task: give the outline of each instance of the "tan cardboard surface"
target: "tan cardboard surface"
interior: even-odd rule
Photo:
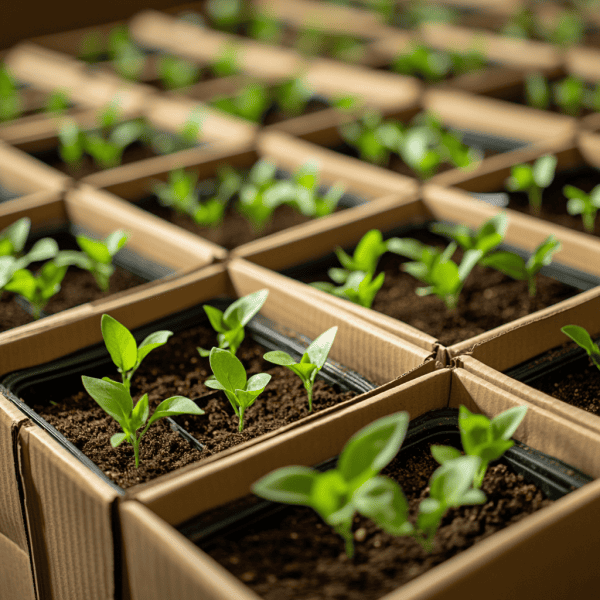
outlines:
[[[96,477],[91,477],[89,471],[45,432],[34,426],[21,429],[20,436],[22,468],[28,524],[32,543],[32,553],[35,575],[41,597],[69,600],[80,600],[84,598],[103,600],[113,597],[114,593],[116,564],[114,558],[111,505],[118,496],[117,491]]]
[[[566,50],[564,58],[566,67],[570,74],[575,75],[592,83],[597,83],[600,79],[600,50],[592,47],[573,47]]]
[[[130,21],[130,32],[133,38],[143,46],[160,49],[207,65],[218,59],[226,46],[230,44],[240,46],[237,57],[238,63],[243,71],[263,79],[278,79],[293,76],[305,66],[305,61],[299,54],[292,50],[276,47],[206,28],[201,29],[192,24],[156,11],[147,10],[139,13]]]
[[[259,597],[169,526],[180,524],[203,511],[246,494],[254,481],[273,469],[290,464],[314,464],[337,453],[350,436],[367,422],[398,410],[408,410],[412,418],[431,408],[465,403],[473,409],[490,416],[523,402],[463,371],[441,370],[382,394],[360,405],[350,407],[329,418],[281,437],[277,443],[255,448],[222,463],[220,470],[213,466],[195,473],[186,473],[164,485],[137,495],[136,499],[145,506],[129,500],[120,506],[133,600],[165,597],[172,585],[182,600],[201,596],[211,600],[255,600]],[[385,596],[382,600],[453,599],[480,596],[502,600],[508,597],[521,597],[524,589],[531,598],[568,597],[551,592],[584,589],[595,580],[595,561],[600,545],[589,548],[589,528],[595,526],[595,513],[600,505],[600,484],[596,481],[556,502],[551,506],[496,534],[400,589]],[[514,437],[543,451],[555,450],[569,457],[571,464],[588,467],[588,473],[597,477],[600,471],[597,449],[600,437],[532,406]],[[207,489],[215,490],[214,496],[202,492]],[[549,570],[548,563],[561,567]],[[148,562],[158,568],[147,570]]]
[[[0,477],[2,493],[0,497],[0,537],[13,543],[23,552],[29,556],[29,549],[25,527],[24,515],[22,511],[16,452],[18,430],[28,419],[9,401],[0,392],[0,445],[2,458],[0,462]]]
[[[62,190],[66,188],[71,180],[65,175],[56,171],[25,153],[0,141],[0,182],[4,187],[24,195],[44,190]]]
[[[8,599],[13,598],[21,600],[37,600],[35,592],[34,583],[29,554],[28,551],[24,551],[4,535],[0,535],[0,588],[4,597]]]

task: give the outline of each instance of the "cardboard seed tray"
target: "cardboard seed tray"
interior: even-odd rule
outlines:
[[[257,595],[174,529],[202,512],[248,494],[252,483],[273,469],[291,464],[314,465],[337,454],[352,434],[369,422],[396,411],[405,410],[414,418],[434,408],[466,406],[471,410],[491,417],[511,407],[528,403],[462,370],[444,369],[408,383],[280,437],[277,443],[256,447],[202,471],[184,473],[151,489],[131,495],[120,507],[126,561],[133,599],[159,599],[174,593],[183,600],[195,598],[257,600]],[[587,590],[595,583],[595,561],[600,545],[588,536],[600,501],[600,483],[594,481],[542,510],[499,532],[401,588],[384,596],[385,600],[448,600],[483,595],[490,599],[566,597],[572,589]],[[600,473],[599,435],[529,404],[527,415],[513,437],[529,446],[562,460],[594,477]]]
[[[238,297],[264,288],[269,289],[269,296],[260,313],[282,326],[301,333],[312,339],[334,324],[339,326],[336,342],[331,351],[331,358],[358,371],[369,380],[392,387],[403,380],[393,381],[404,373],[409,380],[434,369],[431,353],[415,347],[327,305],[298,297],[284,288],[280,288],[267,271],[258,270],[240,259],[228,265],[216,265],[118,298],[58,328],[40,330],[36,336],[0,345],[2,373],[45,363],[101,341],[100,325],[101,313],[108,313],[132,329],[222,295]],[[120,546],[115,532],[117,525],[114,503],[120,495],[119,490],[94,474],[44,431],[34,426],[21,426],[17,451],[34,566],[39,589],[48,597],[79,600],[84,592],[86,598],[104,600],[120,593]],[[2,473],[17,473],[13,462],[1,464]],[[189,466],[190,470],[202,469],[219,461],[214,460]],[[262,444],[261,439],[243,445],[250,447]],[[279,434],[275,433],[264,438],[274,442]],[[158,482],[160,478],[143,486],[147,490]],[[319,421],[318,414],[303,422]],[[291,431],[300,425],[292,423],[286,430]],[[377,390],[361,397],[376,394]]]
[[[417,32],[394,30],[387,36],[372,43],[371,48],[373,52],[380,56],[384,64],[390,64],[402,53],[409,52],[414,44],[449,52],[467,52],[471,50],[480,52],[488,64],[482,69],[456,76],[432,85],[444,88],[452,89],[504,99],[509,97],[521,89],[528,70],[537,70],[549,77],[563,73],[561,54],[550,45],[504,37],[482,31],[474,33],[472,29],[439,23],[424,23]]]
[[[595,86],[600,83],[600,50],[592,47],[573,47],[565,51],[565,62],[568,73],[577,77]],[[598,132],[600,129],[600,117],[598,112],[594,112],[581,118],[580,121],[583,128]]]
[[[0,195],[3,204],[7,202],[13,203],[31,195],[43,197],[48,192],[57,192],[67,189],[71,184],[71,179],[65,175],[36,160],[31,156],[0,141]]]
[[[0,231],[24,216],[31,220],[31,236],[40,235],[52,236],[54,231],[67,227],[78,233],[82,233],[102,240],[110,233],[118,229],[125,229],[130,236],[124,252],[115,260],[124,267],[139,272],[152,279],[171,277],[175,274],[191,271],[210,264],[224,256],[218,248],[140,209],[120,200],[107,192],[96,190],[88,186],[82,186],[76,190],[70,190],[64,196],[57,192],[33,195],[19,200],[0,204]],[[23,337],[69,320],[72,315],[84,313],[92,309],[90,304],[84,304],[17,328],[0,333],[0,344],[14,337]],[[100,310],[105,300],[101,299],[92,303]],[[117,295],[122,295],[130,292],[121,292]]]
[[[560,330],[562,326],[575,324],[586,328],[594,338],[600,328],[600,323],[598,319],[598,308],[600,304],[600,288],[595,288],[567,301],[559,308],[523,324],[501,335],[474,346],[468,354],[457,357],[457,362],[466,369],[533,404],[596,432],[600,432],[600,417],[556,399],[549,395],[511,377],[503,372],[523,363],[527,363],[542,354],[562,345],[569,340]]]
[[[151,195],[151,185],[157,179],[166,180],[170,169],[184,167],[197,173],[199,181],[215,176],[220,165],[227,164],[237,169],[249,168],[260,159],[272,160],[280,169],[292,173],[309,161],[317,162],[320,169],[320,184],[328,186],[340,182],[345,188],[345,192],[354,198],[356,203],[370,201],[391,194],[412,199],[418,190],[416,181],[390,172],[357,160],[351,159],[280,132],[271,131],[259,134],[254,144],[239,144],[235,147],[229,147],[220,152],[200,149],[190,154],[185,162],[173,162],[165,169],[166,157],[161,169],[138,169],[136,165],[125,165],[117,171],[100,173],[84,178],[82,182],[107,190],[129,201],[136,202]],[[262,238],[250,245],[264,243],[277,245],[278,241],[312,228],[325,229],[340,220],[344,222],[352,219],[361,206],[353,206],[342,211]]]
[[[432,219],[442,221],[459,222],[475,229],[501,210],[475,199],[458,190],[450,190],[434,185],[427,185],[423,190],[422,198],[411,202],[395,200],[391,197],[381,201],[372,212],[362,212],[354,222],[342,223],[327,231],[313,230],[286,240],[280,239],[278,245],[261,247],[258,243],[245,249],[238,249],[234,253],[270,269],[281,270],[291,269],[329,255],[338,245],[350,250],[369,229],[376,228],[385,233],[401,226],[416,225]],[[504,244],[530,252],[552,233],[556,234],[563,246],[553,261],[587,274],[591,287],[600,275],[600,261],[593,258],[600,253],[600,242],[587,236],[509,210],[509,221]],[[561,307],[563,302],[446,348],[442,347],[434,337],[400,321],[321,291],[280,274],[283,285],[296,289],[307,297],[315,297],[389,331],[421,347],[431,350],[438,349],[438,360],[446,365],[450,357],[465,352],[475,344],[513,328],[521,323]]]

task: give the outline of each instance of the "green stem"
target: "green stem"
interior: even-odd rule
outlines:
[[[135,437],[135,434],[133,434],[133,440],[132,442],[134,450],[135,465],[136,469],[139,468],[139,438]]]
[[[239,412],[239,419],[238,432],[240,432],[243,430],[244,420],[244,408],[240,407]]]
[[[535,185],[529,189],[529,200],[531,211],[535,216],[539,216],[541,211],[542,199],[542,189]]]
[[[589,233],[593,233],[594,231],[594,224],[596,215],[595,211],[594,214],[584,213],[582,216],[585,231]]]
[[[528,281],[528,285],[529,297],[533,299],[536,295],[536,279],[535,275],[529,277]]]
[[[312,383],[311,382],[307,382],[306,381],[305,386],[307,390],[308,402],[309,412],[312,412],[313,391]]]
[[[480,489],[482,485],[483,481],[485,475],[487,470],[488,462],[482,461],[473,482],[473,489]]]

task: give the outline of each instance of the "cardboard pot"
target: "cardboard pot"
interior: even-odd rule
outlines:
[[[269,289],[269,296],[261,312],[267,318],[312,339],[334,324],[340,327],[330,357],[351,368],[357,367],[366,378],[379,383],[389,382],[403,373],[410,379],[433,369],[433,362],[423,363],[431,355],[371,326],[355,321],[326,305],[308,301],[272,284],[268,273],[258,273],[243,261],[237,260],[227,266],[212,266],[114,300],[57,328],[42,330],[35,336],[0,345],[4,373],[46,363],[101,341],[100,318],[102,313],[108,313],[132,329],[199,304],[221,295],[241,296],[265,288]],[[19,440],[16,453],[21,475],[34,567],[39,588],[52,597],[79,599],[83,590],[91,598],[112,598],[126,581],[121,582],[116,516],[113,505],[121,493],[91,471],[47,433],[36,426],[22,426],[16,435]],[[1,463],[5,473],[15,473],[15,464]],[[201,463],[187,467],[192,470],[205,467]],[[144,485],[151,488],[157,480]],[[266,437],[273,441],[279,434]],[[299,425],[291,423],[290,431]],[[209,461],[206,466],[219,462]]]
[[[338,453],[349,437],[367,423],[398,410],[407,410],[413,419],[435,408],[464,406],[489,417],[524,402],[462,370],[441,370],[386,392],[281,438],[277,446],[256,447],[221,465],[220,470],[212,469],[181,476],[151,490],[137,494],[120,506],[125,546],[125,555],[132,585],[132,598],[156,598],[175,593],[183,599],[201,596],[217,599],[234,597],[255,600],[260,597],[176,530],[200,513],[249,494],[251,483],[273,469],[291,464],[314,465]],[[384,597],[389,599],[436,598],[459,598],[482,592],[491,598],[563,596],[571,589],[587,590],[594,580],[593,557],[587,541],[583,547],[578,546],[588,535],[600,491],[596,481],[500,532]],[[525,418],[514,437],[532,448],[566,461],[595,478],[598,466],[593,450],[599,442],[597,435],[530,405]],[[210,495],[201,492],[207,489],[221,491]]]

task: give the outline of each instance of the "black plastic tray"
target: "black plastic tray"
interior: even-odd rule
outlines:
[[[506,452],[499,462],[506,464],[528,481],[538,486],[548,498],[555,500],[594,480],[559,460],[531,448],[517,441],[514,446]],[[198,516],[179,526],[178,530],[195,544],[210,545],[211,539],[231,533],[268,518],[283,511],[293,511],[295,507],[268,501],[251,495],[233,502],[227,506],[219,508],[219,519],[212,522],[210,518],[211,511]],[[457,409],[441,409],[426,413],[410,422],[407,434],[399,455],[422,442],[434,442],[442,438],[454,438],[456,447],[461,448]],[[337,461],[336,457],[319,464],[315,468],[324,471],[335,467]]]
[[[53,391],[54,385],[59,389],[57,399],[62,398],[71,391],[75,392],[82,389],[81,374],[99,377],[104,376],[114,366],[103,342],[45,364],[8,374],[0,382],[6,397],[33,421],[45,430],[60,444],[112,487],[122,494],[124,490],[107,477],[98,466],[76,447],[70,441],[30,407],[22,398],[32,397],[38,401],[49,402],[54,400]],[[271,321],[257,314],[245,328],[255,341],[269,350],[281,349],[298,358],[303,354],[309,342],[306,337],[296,334],[292,338],[284,333]],[[197,306],[156,321],[132,332],[138,342],[154,331],[164,329],[179,332],[208,321],[202,306]],[[344,391],[351,390],[359,394],[373,390],[375,386],[357,373],[329,360],[319,374],[327,383],[339,385]],[[170,426],[191,444],[201,449],[203,445],[173,420],[168,418]],[[222,309],[231,303],[231,299],[216,299],[209,303]],[[211,392],[204,396],[192,399],[200,404],[215,394]]]

